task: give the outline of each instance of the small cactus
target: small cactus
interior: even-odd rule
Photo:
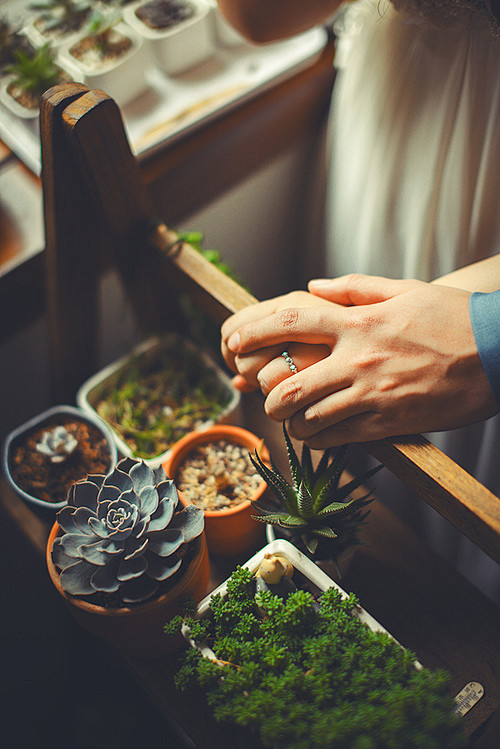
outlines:
[[[60,571],[60,582],[65,592],[71,595],[88,597],[97,594],[119,599],[125,604],[140,603],[155,596],[160,589],[161,583],[174,575],[182,565],[187,543],[200,536],[204,529],[204,512],[193,505],[178,510],[178,494],[173,480],[168,479],[162,467],[154,470],[141,461],[125,458],[107,475],[89,475],[86,480],[75,483],[70,490],[67,505],[56,516],[63,533],[55,540],[52,553],[54,564]]]

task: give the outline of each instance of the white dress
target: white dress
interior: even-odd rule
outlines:
[[[425,13],[425,7],[440,5],[430,0],[398,0],[397,9],[386,0],[359,0],[347,6],[335,27],[339,37],[336,65],[339,69],[334,90],[329,127],[330,162],[326,202],[326,271],[329,277],[354,272],[429,280],[500,251],[500,39],[483,16],[457,7],[455,0],[444,0],[454,11],[441,17]],[[447,433],[428,435],[431,440],[500,496],[500,416],[485,423]],[[500,569],[424,504],[418,503],[419,522],[434,547],[451,558],[460,570],[500,604]],[[400,483],[391,488],[400,497]],[[378,487],[377,492],[391,492],[390,488]],[[397,502],[387,494],[389,505]]]

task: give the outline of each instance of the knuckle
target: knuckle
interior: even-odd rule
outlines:
[[[295,405],[300,399],[302,393],[303,387],[302,381],[299,377],[295,376],[289,378],[280,385],[280,390],[279,394],[281,402],[286,406]]]
[[[295,308],[288,308],[278,313],[279,317],[279,322],[283,329],[286,331],[294,332],[296,330],[300,317],[300,311]]]

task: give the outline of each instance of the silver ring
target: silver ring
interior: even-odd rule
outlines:
[[[284,359],[292,374],[296,374],[298,371],[296,366],[293,360],[287,351],[283,351],[281,355]]]

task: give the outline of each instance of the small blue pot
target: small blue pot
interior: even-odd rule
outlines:
[[[19,440],[27,433],[42,426],[45,422],[52,421],[59,415],[66,417],[74,418],[91,425],[98,429],[105,438],[110,456],[110,470],[116,465],[118,457],[117,449],[113,435],[110,429],[99,417],[72,406],[61,405],[50,408],[11,432],[5,440],[2,458],[4,475],[10,485],[20,498],[34,510],[53,514],[66,505],[66,501],[54,503],[48,502],[33,496],[24,491],[15,481],[11,472],[11,456]],[[82,479],[87,477],[82,475]]]

